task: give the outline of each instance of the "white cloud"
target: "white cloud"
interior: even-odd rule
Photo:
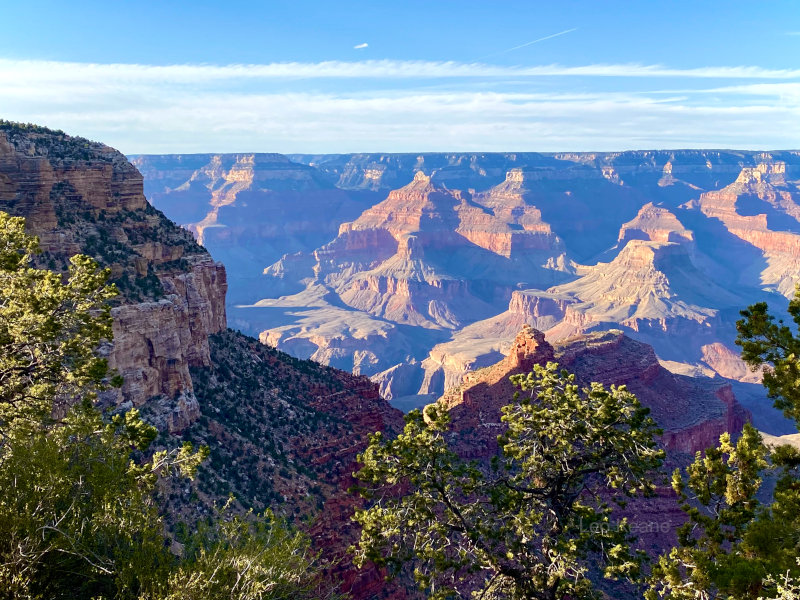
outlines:
[[[198,65],[154,65],[81,63],[0,59],[0,74],[6,82],[10,76],[21,82],[42,80],[59,81],[118,82],[122,83],[143,82],[198,83],[242,79],[333,79],[373,78],[394,79],[477,78],[595,77],[653,78],[658,77],[724,79],[800,79],[800,69],[767,69],[755,66],[709,67],[678,69],[655,65],[627,64],[594,64],[579,66],[546,65],[534,66],[502,66],[479,63],[379,60],[353,61],[329,61],[314,63],[289,62],[264,64]]]
[[[337,86],[335,93],[281,80],[298,76],[287,64],[238,66],[184,65],[167,66],[82,64],[0,60],[0,118],[36,122],[109,143],[127,153],[280,151],[285,152],[425,151],[446,150],[500,151],[613,150],[640,148],[722,147],[765,149],[797,147],[800,136],[800,81],[800,71],[779,71],[748,67],[678,70],[683,78],[696,80],[702,70],[710,80],[730,77],[734,85],[675,90],[646,88],[658,67],[635,67],[642,73],[638,88],[582,85],[573,87],[518,86],[523,68],[479,66],[491,75],[473,75],[470,64],[380,61],[316,63],[292,63],[307,76],[322,79],[338,77],[378,78],[378,83]],[[528,67],[527,72],[570,75],[627,72],[628,65],[590,65],[582,67]],[[419,71],[444,79],[435,89],[397,79],[420,77]],[[487,90],[476,83],[453,81],[448,77],[497,77],[501,82]],[[504,75],[513,76],[515,87],[507,85]]]
[[[368,47],[368,43],[361,43],[356,45],[352,48],[359,50],[357,49],[364,49]]]

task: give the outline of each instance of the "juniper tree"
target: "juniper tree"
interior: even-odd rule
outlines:
[[[758,431],[748,424],[735,444],[729,432],[721,436],[719,445],[697,455],[684,474],[677,470],[673,476],[673,486],[689,521],[679,530],[679,545],[661,557],[653,570],[648,598],[754,600],[759,598],[792,597],[800,570],[800,449],[787,445],[767,447]],[[762,369],[764,385],[777,408],[800,425],[800,337],[788,326],[770,314],[766,303],[757,303],[742,311],[743,319],[737,322],[738,337],[736,343],[742,347],[742,357],[753,369]],[[800,326],[800,294],[799,290],[789,304],[789,312],[796,324]],[[762,502],[767,490],[760,489],[767,478],[775,481],[771,501]]]
[[[638,580],[643,555],[633,550],[625,519],[613,524],[612,506],[636,494],[653,492],[651,477],[664,458],[654,439],[659,430],[635,397],[623,387],[606,388],[597,382],[581,390],[572,376],[551,363],[544,367],[536,366],[532,373],[511,378],[520,391],[502,411],[507,430],[498,440],[498,453],[490,466],[462,460],[449,445],[449,413],[438,403],[407,414],[404,431],[392,440],[375,433],[360,460],[364,465],[356,475],[365,484],[357,490],[373,503],[368,508],[356,510],[354,518],[362,527],[361,539],[354,549],[357,565],[370,561],[387,568],[391,577],[407,570],[433,599],[468,597],[523,599],[595,598],[598,593],[589,577],[590,564],[599,565],[605,577]]]

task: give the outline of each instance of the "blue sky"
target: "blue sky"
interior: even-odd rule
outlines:
[[[181,2],[137,0],[64,2],[28,0],[4,7],[0,46],[0,118],[41,123],[108,143],[127,153],[184,152],[533,151],[708,147],[763,149],[800,148],[800,4],[794,0],[763,3],[730,1],[563,1],[559,2],[381,1],[271,1]]]

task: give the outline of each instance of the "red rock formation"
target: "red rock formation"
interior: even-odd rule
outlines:
[[[556,361],[575,374],[583,382],[598,381],[608,385],[626,385],[651,411],[652,416],[664,431],[663,442],[668,450],[692,453],[718,443],[719,435],[727,431],[736,432],[749,420],[749,412],[737,402],[729,384],[708,379],[673,374],[661,366],[652,348],[626,336],[619,331],[607,331],[562,341],[556,344]]]
[[[226,328],[225,304],[226,278],[223,265],[216,263],[183,232],[150,207],[142,192],[142,176],[120,153],[106,146],[52,132],[23,131],[12,127],[0,132],[0,209],[25,217],[28,230],[39,237],[45,256],[63,266],[67,257],[80,252],[92,254],[109,267],[122,292],[123,302],[113,310],[115,343],[110,352],[110,364],[126,378],[118,402],[128,402],[138,406],[158,396],[160,418],[171,431],[185,427],[199,415],[188,366],[209,364],[208,335]],[[152,297],[147,301],[135,301],[143,295]],[[148,289],[137,285],[145,280]]]
[[[800,277],[800,189],[786,181],[786,164],[782,161],[769,160],[754,167],[743,168],[736,181],[720,190],[705,192],[698,200],[688,203],[687,207],[700,210],[707,217],[721,221],[730,233],[762,251],[769,265],[761,272],[762,283],[775,286],[784,296],[791,297]],[[743,214],[742,204],[757,198],[756,209],[766,211],[758,214]],[[771,227],[768,221],[774,218],[777,224]]]
[[[564,340],[552,346],[545,340],[544,334],[529,327],[524,327],[513,343],[508,355],[496,365],[466,374],[460,386],[447,392],[441,399],[451,410],[454,426],[460,437],[459,447],[466,453],[480,455],[496,437],[500,422],[500,407],[509,402],[515,390],[508,379],[510,375],[529,372],[534,364],[542,364],[553,360],[571,372],[585,385],[594,380],[607,385],[626,385],[651,411],[651,415],[664,430],[663,442],[672,451],[693,453],[716,443],[720,434],[726,431],[738,431],[749,418],[749,413],[737,402],[729,385],[707,380],[676,375],[661,367],[652,348],[629,338],[620,331],[601,332]]]

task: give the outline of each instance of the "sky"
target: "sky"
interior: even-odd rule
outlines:
[[[800,2],[789,0],[762,2],[731,0],[561,0],[557,2],[445,0],[228,0],[221,2],[174,0],[28,0],[4,5],[0,38],[0,118],[41,124],[109,144],[126,153],[253,152],[314,153],[457,151],[599,151],[682,148],[800,149]]]

